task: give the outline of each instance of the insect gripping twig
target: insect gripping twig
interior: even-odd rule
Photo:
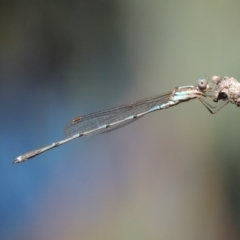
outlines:
[[[196,98],[200,100],[207,109],[213,114],[215,113],[223,107],[229,102],[240,106],[240,84],[234,77],[221,77],[213,76],[211,81],[208,82],[206,78],[200,78],[197,85],[182,86],[174,88],[173,90],[167,93],[154,96],[129,104],[97,112],[74,118],[65,128],[66,139],[52,143],[51,145],[31,151],[16,158],[12,163],[21,163],[42,153],[55,147],[57,147],[79,137],[89,136],[108,132],[124,126],[131,123],[136,120],[149,113],[160,110],[165,109]]]

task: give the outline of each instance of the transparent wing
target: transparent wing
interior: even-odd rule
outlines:
[[[167,92],[169,93],[154,96],[141,100],[131,104],[119,106],[117,107],[101,111],[89,114],[79,117],[75,118],[66,126],[65,131],[66,136],[70,137],[78,133],[82,133],[90,131],[96,129],[94,132],[87,134],[88,136],[108,132],[124,126],[140,118],[132,119],[127,119],[128,117],[137,115],[138,114],[146,112],[151,109],[155,106],[160,105],[169,101],[169,98],[172,92]],[[116,122],[117,123],[107,128],[99,128],[102,126],[111,124]],[[118,123],[118,121],[122,121]]]

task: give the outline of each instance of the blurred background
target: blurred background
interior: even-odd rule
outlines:
[[[138,100],[157,94],[167,92],[177,86],[195,84],[200,76],[233,76],[240,80],[240,2],[236,0],[172,1],[115,0],[107,1],[90,0],[86,1],[63,0],[19,1],[10,0],[0,2],[0,140],[0,239],[51,239],[132,240],[149,239],[208,240],[239,239],[240,211],[240,175],[239,126],[240,110],[230,104],[215,115],[211,115],[197,99],[173,108],[151,114],[132,124],[107,134],[79,139],[43,154],[25,163],[12,166],[12,160],[24,153],[64,138],[64,127],[74,117]]]

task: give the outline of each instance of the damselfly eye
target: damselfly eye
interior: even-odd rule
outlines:
[[[204,78],[200,78],[198,81],[198,87],[202,89],[205,89],[206,88],[208,83],[207,79]]]

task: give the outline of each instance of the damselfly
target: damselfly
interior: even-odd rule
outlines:
[[[200,100],[207,109],[213,114],[215,113],[229,102],[233,103],[240,107],[240,83],[235,79],[231,77],[222,77],[213,76],[212,81],[208,82],[205,78],[200,78],[197,85],[183,86],[177,87],[167,93],[154,96],[129,104],[97,112],[74,118],[65,128],[66,139],[55,142],[48,146],[31,151],[16,158],[12,163],[21,163],[42,153],[55,147],[57,147],[70,141],[80,137],[89,136],[104,133],[117,129],[131,123],[149,113],[175,106],[180,103],[188,101],[196,98]]]

